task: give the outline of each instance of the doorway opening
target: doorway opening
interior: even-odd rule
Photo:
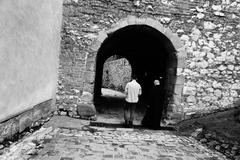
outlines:
[[[103,93],[102,95],[103,82],[104,70],[104,63],[109,60],[106,60],[115,55],[123,57],[127,60],[131,67],[131,74],[136,74],[138,81],[142,88],[142,94],[140,98],[139,103],[137,107],[141,110],[141,116],[135,116],[138,121],[142,119],[145,111],[146,106],[148,103],[149,93],[153,84],[154,79],[161,77],[161,89],[163,94],[160,98],[163,105],[159,106],[164,108],[163,117],[166,115],[167,109],[168,104],[173,95],[174,91],[174,86],[176,78],[177,59],[175,55],[176,51],[173,45],[169,39],[163,34],[157,30],[147,25],[128,25],[108,35],[109,36],[105,39],[97,53],[96,66],[96,70],[94,90],[94,105],[99,113],[103,108],[102,101],[103,103]],[[110,106],[111,109],[119,103],[119,107],[123,109],[124,98],[121,98],[116,104],[109,100],[109,104],[103,104]],[[123,88],[126,86],[122,86],[122,90]],[[104,112],[107,114],[109,112]],[[123,120],[123,113],[122,118]]]

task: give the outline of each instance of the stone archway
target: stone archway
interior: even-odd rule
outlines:
[[[183,87],[184,81],[184,76],[179,74],[185,67],[185,57],[186,59],[185,49],[180,39],[177,34],[173,33],[169,28],[164,28],[162,24],[156,20],[149,18],[139,18],[132,16],[128,16],[130,17],[125,18],[113,25],[109,30],[105,30],[101,31],[96,39],[91,46],[91,51],[88,55],[86,63],[86,70],[84,74],[85,79],[84,81],[84,85],[82,97],[83,102],[89,106],[95,109],[94,104],[93,98],[94,94],[95,82],[96,69],[97,57],[98,52],[105,40],[113,33],[125,27],[133,25],[145,25],[150,27],[156,30],[160,33],[164,35],[171,43],[175,50],[171,58],[176,60],[171,60],[168,64],[166,73],[167,73],[165,84],[166,95],[165,100],[167,100],[167,113],[176,113],[181,112],[182,94]]]

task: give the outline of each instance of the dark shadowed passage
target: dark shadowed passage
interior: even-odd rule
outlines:
[[[168,83],[171,82],[172,85],[176,79],[176,70],[172,70],[172,68],[176,68],[177,60],[175,54],[175,50],[172,44],[168,38],[160,32],[153,28],[146,25],[129,25],[110,34],[108,36],[102,44],[99,50],[97,55],[96,72],[94,94],[94,103],[98,112],[101,113],[104,109],[106,114],[108,114],[107,109],[119,108],[121,109],[123,108],[124,100],[123,98],[107,98],[101,96],[102,81],[103,67],[106,60],[113,55],[118,55],[127,59],[132,67],[132,74],[137,75],[138,81],[142,87],[143,94],[140,98],[140,100],[137,111],[137,119],[141,119],[144,114],[147,103],[148,105],[149,93],[153,84],[154,79],[162,77],[161,82],[161,88],[163,96],[158,96],[161,100],[161,104],[158,108],[163,107],[165,112],[164,116],[166,116],[168,101],[172,96],[174,87]],[[161,116],[161,113],[158,114]]]

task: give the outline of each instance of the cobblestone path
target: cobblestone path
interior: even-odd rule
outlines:
[[[138,129],[113,128],[93,127],[86,127],[86,126],[81,129],[69,129],[57,128],[53,129],[52,127],[42,128],[37,132],[21,141],[11,145],[11,147],[0,156],[0,160],[76,160],[87,160],[120,159],[155,160],[220,160],[227,159],[222,154],[210,150],[198,143],[195,139],[177,135],[171,131],[158,131]]]

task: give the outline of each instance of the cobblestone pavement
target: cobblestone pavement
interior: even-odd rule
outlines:
[[[83,126],[82,129],[52,128],[53,127],[41,128],[40,130],[18,142],[12,144],[9,148],[4,151],[0,157],[1,160],[76,160],[84,159],[85,160],[119,159],[155,160],[159,159],[160,160],[222,160],[227,159],[222,154],[208,149],[192,138],[177,135],[171,131],[157,131],[140,129],[114,128],[95,127]]]

